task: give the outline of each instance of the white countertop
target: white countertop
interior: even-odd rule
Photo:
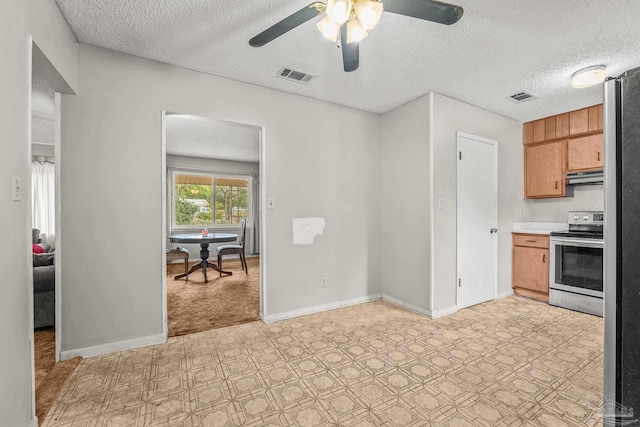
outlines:
[[[568,223],[542,222],[513,222],[511,225],[512,232],[516,233],[549,235],[553,231],[568,231]]]

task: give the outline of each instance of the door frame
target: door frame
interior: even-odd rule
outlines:
[[[498,227],[499,207],[499,171],[498,164],[499,160],[498,141],[463,132],[457,131],[456,134],[456,223],[456,281],[460,278],[461,269],[460,260],[458,254],[458,249],[461,244],[461,238],[459,230],[460,210],[459,196],[460,176],[460,163],[458,160],[458,154],[460,151],[460,139],[463,138],[472,140],[479,143],[488,144],[495,147],[494,157],[496,169],[494,187],[496,195],[495,212],[494,224],[496,228]],[[494,239],[493,247],[494,257],[493,300],[497,299],[498,287],[498,243],[499,229]],[[459,294],[460,288],[456,282],[456,305],[458,309],[463,308],[459,306]]]
[[[265,252],[266,244],[266,187],[265,183],[266,129],[263,125],[252,123],[246,121],[242,122],[234,121],[210,115],[181,111],[178,113],[191,115],[210,120],[217,120],[235,124],[252,126],[259,129],[259,191],[260,231],[259,254],[260,258],[259,311],[260,318],[264,321],[267,310],[267,277],[266,260],[267,256]],[[161,289],[162,311],[162,330],[166,341],[168,337],[167,283],[166,264],[166,252],[169,229],[167,222],[168,197],[166,153],[166,117],[174,111],[162,110],[161,115],[161,208],[161,221],[162,279]]]
[[[55,255],[54,259],[55,279],[55,362],[60,362],[62,335],[62,268],[61,223],[61,143],[62,139],[61,126],[62,121],[61,104],[62,94],[77,95],[74,89],[70,86],[37,43],[32,34],[27,35],[27,59],[26,63],[27,83],[27,132],[26,169],[27,175],[22,187],[28,188],[22,200],[26,203],[27,217],[27,248],[28,269],[27,280],[29,328],[29,338],[31,357],[31,382],[32,392],[31,407],[34,421],[36,420],[35,371],[34,320],[33,266],[32,235],[32,196],[31,191],[32,169],[32,111],[33,81],[32,77],[33,69],[37,66],[39,71],[54,91],[54,125],[55,203],[54,207],[55,217]]]

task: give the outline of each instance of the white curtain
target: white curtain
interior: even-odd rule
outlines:
[[[53,246],[55,241],[55,168],[54,164],[46,161],[32,161],[32,227],[39,229],[41,234],[45,234],[43,242]]]
[[[259,175],[255,173],[252,177],[252,198],[251,202],[252,212],[252,237],[250,251],[251,254],[260,254],[260,216],[261,212],[260,205],[260,194]]]

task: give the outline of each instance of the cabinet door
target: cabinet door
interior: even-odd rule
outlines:
[[[525,147],[525,198],[564,197],[566,189],[565,184],[566,140],[551,143]]]
[[[568,142],[568,171],[576,171],[594,169],[599,169],[603,168],[603,148],[603,134],[598,134],[594,135],[570,139]]]
[[[533,143],[533,122],[528,122],[523,124],[523,143],[524,145],[528,145]]]
[[[540,248],[514,246],[513,257],[513,265],[512,286],[515,288],[522,288],[542,293],[547,294],[549,289],[549,250]]]
[[[545,141],[546,137],[546,134],[545,119],[541,119],[533,122],[533,142],[536,143],[540,142]]]
[[[570,113],[570,135],[576,135],[586,133],[589,131],[589,108],[578,110]]]
[[[569,129],[570,117],[569,113],[565,113],[555,116],[556,118],[555,138],[565,138],[569,136]]]
[[[557,117],[553,116],[545,119],[545,140],[552,140],[556,138],[556,118]]]
[[[596,131],[603,130],[603,119],[602,114],[603,116],[602,104],[598,104],[600,105],[593,106],[588,109],[589,113],[589,131]]]

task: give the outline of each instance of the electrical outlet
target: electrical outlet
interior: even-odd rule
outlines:
[[[439,198],[438,201],[438,208],[441,210],[445,209],[444,208],[444,200],[443,198]]]
[[[14,176],[12,179],[12,200],[18,202],[22,200],[22,185],[21,178]]]
[[[327,279],[326,277],[322,277],[321,282],[321,286],[322,288],[326,288],[327,286]]]
[[[275,202],[274,198],[269,198],[268,200],[267,209],[273,210],[274,208],[275,210]]]

